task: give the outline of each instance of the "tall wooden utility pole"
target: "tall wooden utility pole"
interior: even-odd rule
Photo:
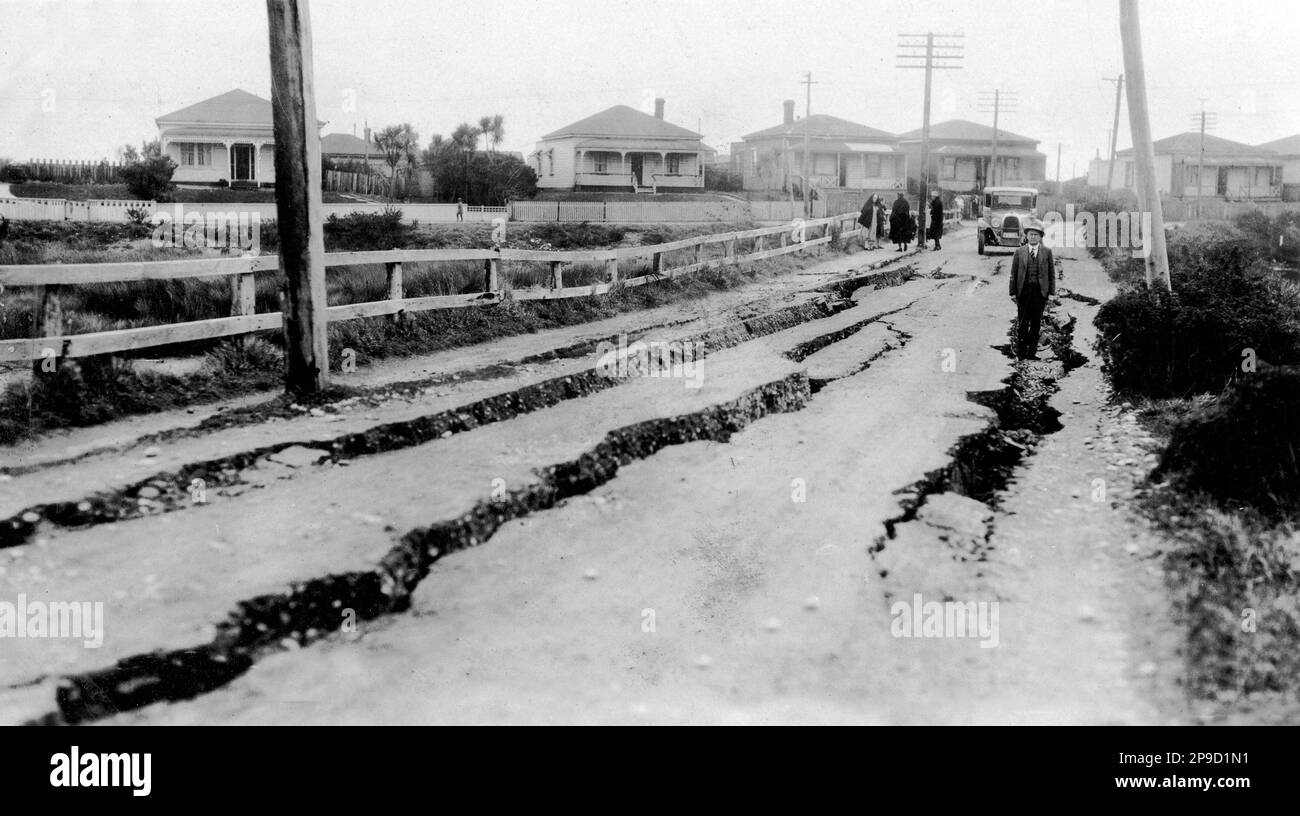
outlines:
[[[1150,287],[1154,282],[1169,288],[1170,280],[1161,202],[1156,178],[1154,152],[1147,103],[1144,62],[1141,47],[1141,36],[1137,0],[1119,0],[1120,24],[1125,70],[1128,80],[1128,98],[1130,125],[1133,139],[1137,173],[1139,177],[1137,186],[1139,207],[1142,212],[1150,214],[1151,234],[1144,236],[1146,282]]]
[[[313,65],[309,14],[305,0],[267,0],[274,132],[275,187],[280,246],[280,270],[287,284],[284,311],[287,392],[298,394],[314,394],[328,386],[328,348],[326,330],[326,295],[323,234],[320,139],[314,94]]]
[[[1195,204],[1196,216],[1199,220],[1202,216],[1202,199],[1203,173],[1205,145],[1205,133],[1208,128],[1213,128],[1217,123],[1217,114],[1204,111],[1204,104],[1206,100],[1201,98],[1202,108],[1200,112],[1193,115],[1193,122],[1199,126],[1200,140],[1198,161],[1197,186]]]
[[[811,86],[816,83],[811,80],[811,70],[805,74],[803,82],[806,86],[806,108],[803,126],[803,180],[804,218],[812,218],[811,203],[811,171],[809,122],[811,102]]]
[[[979,110],[984,113],[993,112],[993,133],[990,165],[985,181],[987,186],[996,186],[997,180],[996,172],[1000,130],[999,121],[1001,111],[1014,112],[1017,100],[1014,92],[1004,92],[1000,89],[994,89],[990,98],[987,92],[982,92]]]
[[[1121,100],[1124,77],[1121,73],[1117,78],[1103,78],[1107,81],[1116,83],[1116,96],[1114,112],[1114,123],[1110,133],[1110,161],[1109,159],[1106,191],[1108,196],[1111,188],[1116,160],[1116,151]]]
[[[961,42],[949,43],[940,42],[937,46],[935,40],[962,40],[965,35],[939,35],[929,32],[923,35],[899,35],[899,60],[922,60],[922,62],[901,62],[897,67],[904,68],[925,69],[920,183],[917,220],[918,224],[917,246],[921,249],[925,248],[926,219],[928,211],[929,142],[932,69],[960,69],[959,65],[947,64],[963,59],[961,52],[965,44]]]

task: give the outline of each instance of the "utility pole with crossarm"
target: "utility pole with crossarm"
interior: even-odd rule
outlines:
[[[918,207],[918,248],[924,248],[925,240],[928,197],[930,113],[931,93],[931,71],[937,69],[957,70],[962,66],[953,64],[963,59],[964,34],[940,35],[929,32],[925,34],[899,34],[899,68],[924,69],[925,73],[920,181],[920,197]]]

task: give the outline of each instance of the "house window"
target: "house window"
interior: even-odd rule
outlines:
[[[1020,179],[1020,162],[1019,158],[1008,158],[1004,160],[1004,167],[1005,177],[1009,179]]]
[[[956,159],[948,157],[941,158],[940,178],[945,179],[956,179]]]
[[[668,174],[679,174],[681,171],[681,157],[678,155],[670,154],[666,157],[667,171]]]
[[[877,154],[869,154],[865,156],[865,176],[869,178],[876,178],[881,177],[881,156]]]
[[[604,173],[608,172],[608,154],[602,153],[594,153],[594,172],[599,173]]]
[[[548,151],[547,157],[548,161],[548,175],[554,176],[554,155],[553,150]]]
[[[181,153],[181,166],[212,166],[212,145],[197,143],[177,143]]]
[[[1256,186],[1269,186],[1272,182],[1272,167],[1256,167]]]
[[[973,160],[967,159],[965,160],[959,160],[956,165],[956,180],[974,182],[977,174],[977,162]]]
[[[1185,171],[1186,185],[1194,188],[1200,186],[1199,170],[1199,166],[1186,166]]]
[[[1134,186],[1134,166],[1132,162],[1125,162],[1124,186],[1130,188]]]

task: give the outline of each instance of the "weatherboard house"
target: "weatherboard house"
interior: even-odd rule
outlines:
[[[954,191],[965,191],[992,185],[1032,187],[1046,179],[1046,155],[1037,149],[1039,140],[1000,129],[995,133],[994,128],[979,123],[958,119],[932,124],[930,128],[928,158],[930,177],[942,188]],[[909,155],[909,176],[919,181],[923,146],[923,130],[917,129],[899,135],[899,147]],[[996,151],[996,169],[992,165]]]
[[[829,115],[819,114],[800,119],[794,118],[794,100],[785,100],[783,120],[780,124],[743,136],[743,141],[732,144],[733,167],[742,174],[744,189],[753,191],[792,189],[804,174],[804,154],[805,135],[809,146],[807,172],[815,189],[888,190],[901,188],[906,177],[907,157],[898,147],[898,137],[890,133]]]
[[[1253,146],[1206,134],[1203,138],[1199,132],[1184,132],[1152,142],[1158,193],[1176,198],[1195,198],[1199,185],[1201,197],[1222,200],[1270,200],[1281,199],[1285,159],[1269,146]],[[1109,177],[1112,189],[1135,189],[1135,154],[1132,148],[1117,151],[1115,171],[1109,173],[1109,161],[1100,158],[1092,159],[1089,169],[1089,185],[1105,187]]]
[[[628,106],[618,105],[544,135],[527,161],[537,174],[537,186],[544,190],[612,191],[649,193],[678,190],[704,189],[704,165],[715,152],[700,141],[702,135],[663,120],[664,99],[657,99],[655,115],[646,114]]]
[[[273,146],[274,136],[271,101],[245,91],[235,89],[156,118],[163,155],[169,156],[177,165],[172,179],[179,184],[216,185],[225,182],[235,186],[273,186],[275,179]]]

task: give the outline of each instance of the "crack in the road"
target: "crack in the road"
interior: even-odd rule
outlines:
[[[485,543],[504,523],[557,505],[560,500],[589,492],[614,478],[620,466],[652,456],[667,446],[702,440],[727,442],[731,435],[766,415],[802,410],[813,397],[813,389],[805,373],[798,372],[752,389],[736,399],[689,414],[646,421],[609,432],[603,441],[576,459],[536,470],[540,481],[499,498],[483,499],[457,518],[406,532],[373,570],[344,573],[292,583],[287,593],[266,595],[241,602],[219,626],[213,641],[193,648],[136,655],[117,662],[112,668],[64,677],[56,690],[57,708],[32,724],[74,724],[102,718],[157,702],[189,699],[223,686],[244,673],[261,657],[317,641],[337,631],[343,610],[351,610],[359,622],[408,610],[414,590],[427,575],[433,563],[448,553]],[[832,380],[854,375],[885,353],[901,348],[911,335],[881,320],[900,340],[899,346],[887,346],[859,367]]]
[[[945,492],[951,492],[976,500],[994,510],[999,506],[1000,496],[1015,469],[1029,456],[1042,438],[1061,429],[1058,411],[1048,403],[1059,388],[1059,380],[1088,359],[1073,349],[1074,315],[1062,322],[1053,308],[1044,318],[1044,334],[1058,362],[1038,361],[1018,361],[1002,389],[967,393],[967,399],[994,410],[997,419],[981,430],[961,437],[948,454],[948,464],[928,472],[922,478],[898,491],[900,512],[884,521],[885,533],[877,537],[871,548],[872,556],[886,548],[887,542],[896,538],[898,526],[914,521],[928,497]],[[992,538],[997,516],[985,523],[984,544]],[[994,347],[1014,360],[1013,343]],[[1012,319],[1010,333],[1014,341],[1014,323]],[[881,570],[881,577],[887,577],[888,570]]]
[[[594,368],[550,379],[464,405],[407,420],[385,424],[323,440],[317,439],[282,441],[218,458],[186,465],[174,471],[161,471],[120,489],[97,492],[77,500],[31,505],[0,521],[0,549],[24,545],[33,538],[42,523],[68,530],[190,509],[213,503],[207,498],[221,496],[220,490],[253,486],[243,473],[266,458],[294,446],[322,452],[320,467],[365,456],[403,449],[553,406],[567,400],[590,395],[625,382],[627,378],[613,378]],[[681,346],[701,342],[704,356],[804,323],[833,316],[856,305],[850,300],[830,295],[682,338]],[[195,480],[201,480],[206,501],[196,502],[191,490]]]
[[[735,399],[688,414],[646,421],[611,431],[593,448],[575,459],[538,470],[539,481],[495,499],[484,499],[458,518],[406,532],[374,569],[333,575],[291,584],[288,592],[261,596],[241,603],[219,627],[212,641],[199,647],[131,656],[108,669],[63,677],[56,693],[57,709],[33,724],[74,724],[102,718],[157,702],[189,699],[222,686],[247,671],[262,656],[314,642],[337,630],[347,609],[361,622],[409,609],[412,592],[427,575],[433,563],[448,553],[485,543],[505,522],[555,506],[560,500],[585,493],[613,479],[621,466],[649,457],[668,446],[705,440],[721,442],[766,415],[801,410],[812,397],[805,374],[797,372],[749,390]]]
[[[119,489],[96,492],[72,501],[33,504],[0,521],[0,549],[25,545],[33,539],[42,524],[64,529],[76,529],[190,509],[208,504],[207,495],[221,496],[223,490],[232,491],[231,499],[254,485],[244,478],[244,472],[270,456],[292,447],[328,452],[315,467],[326,467],[346,460],[406,448],[555,405],[611,387],[624,381],[590,369],[570,375],[556,377],[464,405],[403,421],[385,424],[323,440],[318,438],[275,443],[214,459],[187,464],[173,471],[161,471]],[[808,290],[827,294],[823,297],[742,320],[679,339],[682,345],[700,343],[705,355],[855,307],[849,296],[863,285],[882,288],[900,285],[917,275],[911,264],[895,269],[860,274]],[[586,341],[525,358],[523,363],[592,352],[600,341]],[[870,271],[897,262],[895,258],[869,265]],[[424,381],[384,386],[387,391],[405,385],[424,387]],[[195,501],[194,484],[201,485],[204,501]],[[446,376],[440,375],[427,382],[446,382]]]

